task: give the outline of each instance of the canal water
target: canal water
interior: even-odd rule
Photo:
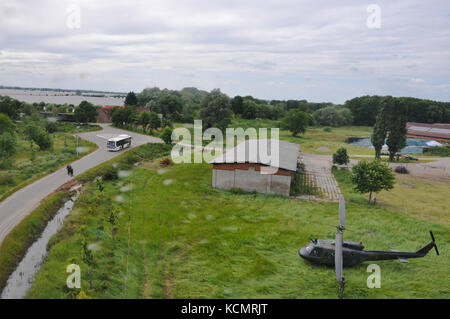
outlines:
[[[10,276],[5,287],[2,292],[0,299],[20,299],[25,297],[33,282],[37,271],[39,270],[47,253],[47,245],[50,238],[58,232],[61,228],[67,215],[71,212],[78,195],[76,194],[59,209],[53,219],[49,221],[40,238],[37,239],[29,248],[25,256],[19,264],[14,272]]]

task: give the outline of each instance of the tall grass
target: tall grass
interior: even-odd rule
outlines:
[[[129,176],[105,183],[105,188],[101,193],[94,183],[87,185],[59,234],[54,237],[46,262],[38,273],[28,296],[32,298],[68,298],[76,296],[81,291],[67,289],[65,268],[68,263],[78,263],[82,270],[82,291],[95,298],[337,298],[338,290],[333,269],[310,264],[298,257],[297,250],[307,244],[311,235],[325,239],[334,238],[338,207],[337,203],[294,200],[279,196],[266,196],[259,194],[236,194],[211,188],[211,166],[207,164],[180,164],[160,169],[157,164],[135,167]],[[441,253],[439,257],[431,254],[421,259],[416,259],[405,265],[394,261],[379,261],[382,272],[382,289],[369,289],[366,284],[368,263],[345,269],[347,298],[450,298],[450,279],[447,275],[450,255],[450,227],[373,205],[367,205],[364,195],[353,193],[346,181],[337,176],[347,201],[347,221],[346,240],[361,241],[370,249],[415,251],[429,241],[427,230],[433,229]],[[81,259],[81,245],[85,239],[93,249],[95,265],[93,269],[93,289],[89,289],[87,267]],[[120,210],[118,228],[113,241],[107,217],[112,209]],[[123,186],[133,186],[124,190]]]

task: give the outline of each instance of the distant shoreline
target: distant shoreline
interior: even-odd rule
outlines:
[[[97,93],[110,94],[125,95],[128,93],[126,92],[102,91],[98,90],[72,89],[50,88],[45,88],[29,87],[9,86],[0,85],[0,89],[20,90],[37,91],[42,91],[63,92],[79,92],[84,93],[82,92],[89,93]]]

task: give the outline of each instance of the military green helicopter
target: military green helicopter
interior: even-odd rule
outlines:
[[[340,285],[340,297],[342,298],[345,285],[342,268],[355,265],[365,261],[372,261],[397,259],[403,262],[408,262],[408,258],[415,258],[424,257],[433,247],[439,257],[439,252],[435,243],[435,239],[431,230],[430,233],[432,241],[415,252],[385,251],[364,251],[364,245],[360,242],[343,241],[343,232],[345,228],[345,200],[341,194],[339,202],[339,223],[335,240],[325,240],[311,239],[310,243],[305,247],[301,248],[298,252],[300,256],[306,260],[316,263],[331,266],[335,266],[336,278]]]

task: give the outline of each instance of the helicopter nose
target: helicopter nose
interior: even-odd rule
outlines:
[[[300,248],[302,249],[299,249],[298,253],[300,257],[305,258],[307,255],[306,249],[304,248]]]

